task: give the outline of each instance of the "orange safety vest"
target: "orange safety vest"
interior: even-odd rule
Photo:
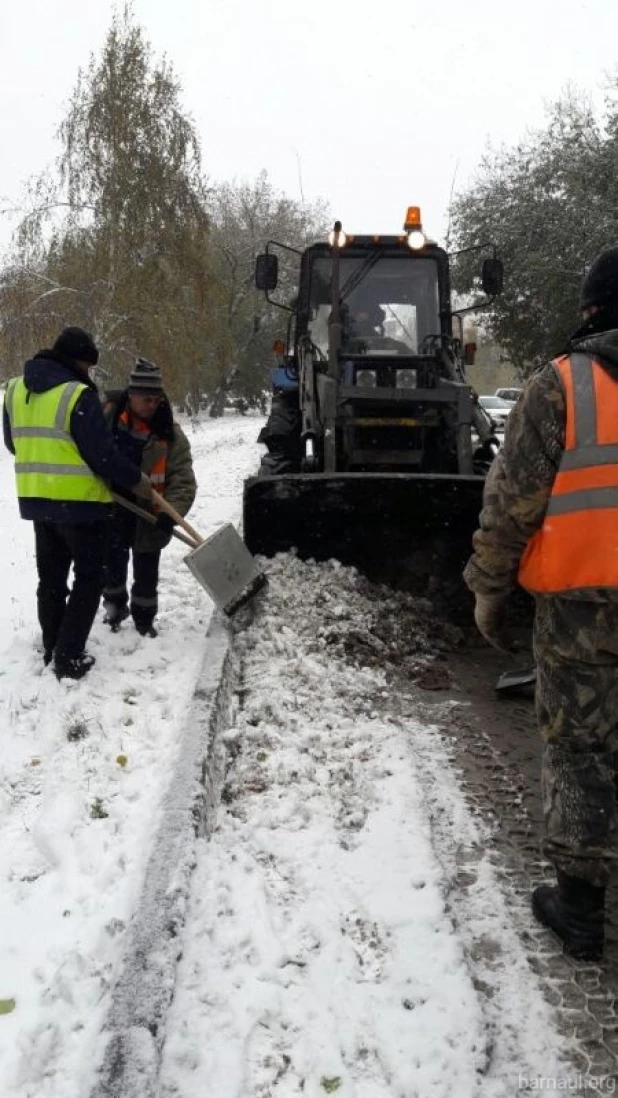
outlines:
[[[164,439],[156,439],[156,459],[148,475],[153,486],[159,493],[163,493],[165,485],[168,444]],[[147,440],[152,434],[150,427],[147,423],[130,415],[127,407],[118,418],[118,422],[122,429],[142,441]]]
[[[518,580],[530,593],[557,594],[596,588],[618,588],[618,383],[590,355],[575,353],[558,359],[553,363],[562,380],[566,399],[566,423],[565,446],[542,526],[531,538],[521,559]]]

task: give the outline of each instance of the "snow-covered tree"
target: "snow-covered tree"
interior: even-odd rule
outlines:
[[[495,301],[490,318],[491,331],[518,369],[524,372],[559,352],[579,319],[578,299],[581,280],[587,266],[600,249],[618,243],[618,112],[614,103],[608,100],[606,120],[599,120],[583,98],[569,93],[551,109],[546,129],[530,134],[512,149],[489,150],[471,187],[455,201],[453,212],[454,245],[459,248],[488,241],[496,244],[505,268],[504,294]],[[460,289],[468,286],[479,261],[476,255],[459,262],[456,283]]]

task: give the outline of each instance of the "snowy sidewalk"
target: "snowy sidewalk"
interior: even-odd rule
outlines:
[[[393,1098],[513,1098],[520,1077],[559,1076],[559,1036],[510,918],[508,902],[486,857],[484,827],[470,817],[438,730],[415,718],[413,696],[393,695],[386,672],[403,663],[404,680],[429,667],[442,642],[423,601],[395,595],[382,599],[348,569],[278,558],[260,615],[236,640],[240,667],[238,715],[226,736],[229,766],[217,827],[210,841],[203,841],[182,943],[183,953],[165,1041],[161,1098],[188,1098],[211,1094],[221,1098]],[[441,857],[441,844],[466,856],[471,881],[466,926],[448,908],[448,870]]]
[[[4,578],[0,614],[0,732],[3,744],[0,759],[0,872],[3,884],[0,894],[0,999],[16,999],[16,1010],[0,1018],[0,1055],[3,1098],[84,1098],[90,1087],[98,1035],[123,947],[123,931],[138,898],[163,795],[173,772],[186,711],[204,655],[206,631],[212,608],[209,600],[181,561],[185,548],[175,541],[162,557],[160,636],[155,640],[140,638],[129,622],[113,636],[98,616],[89,645],[98,663],[85,681],[58,683],[37,652],[36,589],[32,525],[18,519],[11,457],[3,449],[0,455],[1,560]],[[262,421],[233,417],[188,428],[200,491],[190,519],[206,535],[224,521],[239,519],[243,479],[256,469],[260,448],[254,443]]]

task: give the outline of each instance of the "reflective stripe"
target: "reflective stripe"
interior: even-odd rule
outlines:
[[[145,607],[157,607],[157,597],[150,598],[132,595],[131,598],[131,603],[138,606]]]
[[[57,428],[29,427],[13,428],[11,432],[13,438],[26,438],[30,437],[47,438],[57,438],[67,441],[71,441],[71,435],[65,431]]]
[[[97,479],[96,475],[86,464],[56,464],[40,462],[15,462],[15,471],[17,475],[24,474],[45,474],[89,477]]]
[[[587,446],[580,449],[564,452],[560,465],[560,471],[568,471],[598,465],[618,464],[618,444],[604,444]]]
[[[103,598],[110,598],[117,595],[127,595],[126,585],[121,586],[113,587],[105,587],[103,591]]]
[[[547,509],[546,516],[561,515],[588,510],[613,509],[618,507],[618,487],[604,487],[600,488],[584,489],[551,497]]]
[[[592,358],[586,354],[576,353],[571,356],[571,371],[573,382],[573,392],[575,427],[575,447],[578,449],[595,445],[597,441],[596,395],[595,391]]]
[[[67,431],[68,423],[66,422],[68,409],[72,398],[78,389],[80,390],[86,388],[84,384],[80,382],[68,382],[65,387],[59,402],[55,418],[55,427],[60,430]]]

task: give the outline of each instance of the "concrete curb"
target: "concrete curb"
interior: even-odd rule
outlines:
[[[102,1034],[103,1054],[90,1098],[155,1098],[165,1028],[164,1021],[173,996],[176,968],[181,952],[180,931],[183,925],[194,863],[196,838],[209,832],[214,820],[224,756],[219,745],[219,731],[229,724],[235,674],[230,646],[232,632],[220,613],[214,612],[208,631],[205,657],[187,717],[187,724],[179,749],[177,766],[163,802],[161,821],[148,862],[141,897],[127,932],[124,955],[112,994],[112,999]]]

